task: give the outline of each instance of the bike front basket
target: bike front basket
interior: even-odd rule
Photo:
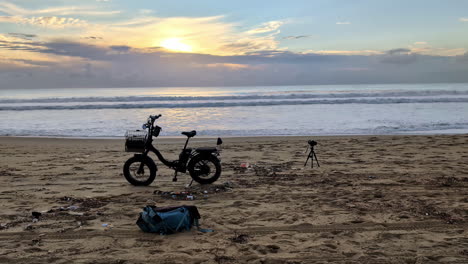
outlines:
[[[125,151],[128,152],[144,152],[145,148],[145,145],[147,137],[147,132],[145,131],[138,130],[130,131],[130,130],[125,133],[125,140],[126,138],[125,145]]]

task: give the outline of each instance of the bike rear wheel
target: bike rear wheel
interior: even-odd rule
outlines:
[[[148,157],[140,156],[135,156],[127,160],[124,165],[123,172],[124,176],[129,183],[136,186],[147,186],[151,184],[154,180],[156,176],[157,167],[153,160]]]
[[[201,184],[210,184],[216,181],[220,177],[221,173],[221,165],[219,159],[212,155],[198,155],[191,159],[188,165],[188,170],[192,179]]]

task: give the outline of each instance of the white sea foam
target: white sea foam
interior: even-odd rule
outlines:
[[[419,91],[393,91],[344,93],[340,92],[320,93],[316,93],[304,91],[296,91],[291,93],[271,94],[266,94],[252,93],[248,95],[236,96],[229,95],[223,96],[118,96],[84,97],[61,97],[39,98],[17,99],[12,98],[8,99],[0,99],[0,104],[15,104],[38,103],[77,103],[100,102],[149,102],[172,101],[194,102],[203,101],[221,101],[234,100],[238,101],[263,100],[269,100],[274,101],[288,99],[342,99],[365,98],[386,98],[390,97],[399,98],[407,98],[408,100],[413,97],[456,96],[468,97],[468,91],[450,90],[423,90]]]
[[[0,106],[0,111],[16,111],[39,110],[64,110],[87,109],[140,109],[145,108],[149,109],[160,108],[190,108],[213,107],[231,107],[254,106],[296,105],[327,104],[379,104],[428,103],[468,103],[468,98],[373,98],[371,99],[364,99],[312,100],[287,100],[253,101],[227,102],[220,101],[218,102],[207,102],[197,103],[193,102],[177,103],[149,103],[127,104],[90,104],[68,105],[22,105]]]

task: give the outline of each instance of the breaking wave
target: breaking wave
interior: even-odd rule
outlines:
[[[302,105],[325,104],[393,104],[416,103],[464,103],[468,102],[468,97],[457,98],[453,97],[445,98],[438,98],[434,97],[428,98],[367,98],[363,99],[359,98],[349,99],[327,99],[305,100],[281,100],[259,101],[243,101],[227,102],[223,101],[209,102],[166,103],[146,103],[132,104],[128,103],[106,104],[92,104],[70,105],[14,105],[4,106],[0,105],[0,111],[15,111],[38,110],[69,110],[92,109],[132,109],[155,108],[189,108],[212,107],[264,106],[287,105]]]
[[[241,101],[254,100],[282,100],[305,99],[341,99],[364,98],[415,97],[442,96],[468,96],[468,91],[446,90],[425,90],[421,91],[389,91],[349,93],[350,92],[320,93],[309,93],[298,91],[296,93],[278,94],[258,94],[227,96],[127,96],[105,97],[71,97],[49,98],[23,99],[0,99],[0,104],[33,103],[72,103],[115,102],[146,102],[169,101],[216,101],[237,100]]]

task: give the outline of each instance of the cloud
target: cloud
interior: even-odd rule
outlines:
[[[133,19],[109,23],[94,23],[77,18],[58,16],[25,16],[25,14],[40,13],[45,13],[54,11],[63,13],[71,11],[77,12],[85,11],[82,7],[74,9],[67,7],[57,7],[30,11],[14,5],[1,3],[0,7],[15,15],[5,16],[0,16],[0,22],[4,22],[62,30],[61,38],[72,40],[74,39],[89,40],[96,44],[117,46],[123,44],[133,47],[140,48],[159,47],[165,40],[176,38],[190,47],[193,52],[199,53],[222,54],[241,54],[261,50],[277,49],[278,43],[272,31],[276,30],[284,23],[280,21],[272,21],[265,23],[260,27],[246,32],[239,32],[237,24],[224,22],[224,16],[198,17],[164,17],[144,16]],[[72,33],[67,28],[80,30]],[[92,12],[101,12],[95,8]],[[41,38],[48,38],[44,34]]]
[[[71,41],[75,40],[88,41],[98,45],[107,45],[114,46],[125,45],[137,48],[144,48],[159,47],[168,39],[179,39],[181,43],[188,46],[192,52],[222,55],[244,54],[264,50],[277,50],[279,43],[276,37],[280,27],[286,22],[280,21],[268,21],[256,28],[244,31],[239,31],[239,25],[235,23],[225,22],[223,16],[197,17],[160,17],[152,16],[147,10],[135,18],[126,20],[122,19],[108,23],[94,20],[87,14],[114,14],[106,10],[101,10],[97,7],[85,6],[65,6],[31,9],[27,9],[8,2],[1,2],[0,11],[9,15],[0,17],[1,22],[47,28],[58,32],[51,31],[41,35],[42,40],[58,36],[63,39]],[[82,19],[80,15],[86,14],[87,20]],[[297,39],[305,36],[298,36]]]
[[[39,61],[35,61],[18,59],[9,59],[1,58],[0,56],[0,70],[7,71],[22,71],[27,70],[31,68],[38,67],[42,66]]]
[[[392,55],[399,54],[397,55],[403,54],[407,54],[411,52],[411,50],[404,48],[399,48],[395,49],[389,50],[388,49],[387,54]]]
[[[23,18],[22,17],[14,16],[0,16],[0,23],[19,23],[21,22]]]
[[[11,33],[9,34],[0,34],[0,51],[1,49],[12,50],[23,50],[36,51],[41,48],[42,44],[40,44],[40,42],[35,41],[27,36],[34,36],[32,35],[26,35],[18,33]],[[9,54],[0,54],[1,55],[5,56],[4,57]]]
[[[310,50],[306,52],[308,53],[312,53],[328,55],[377,55],[385,53],[381,51],[371,50],[317,50],[319,51],[314,50]]]
[[[466,52],[466,48],[455,48],[451,49],[447,48],[435,48],[428,46],[430,47],[420,47],[422,48],[415,47],[411,48],[411,52],[426,55],[437,56],[441,56],[452,57],[464,54]]]
[[[92,6],[70,6],[56,7],[41,9],[35,9],[35,10],[23,8],[9,2],[5,2],[0,4],[0,11],[10,16],[44,16],[48,15],[59,16],[78,15],[93,16],[106,16],[119,14],[122,12],[117,10],[101,11],[96,10],[96,7]]]
[[[256,68],[256,67],[244,64],[226,63],[213,63],[211,64],[199,64],[200,67],[215,68],[217,69],[224,68],[228,70],[241,70],[252,69]]]
[[[265,38],[243,38],[238,40],[234,40],[220,47],[220,50],[224,51],[225,54],[246,54],[253,53],[261,51],[276,50],[278,42],[272,37]]]
[[[337,25],[350,25],[351,23],[352,22],[344,21],[342,22],[336,22]]]
[[[249,34],[259,34],[266,33],[278,30],[284,23],[285,22],[279,21],[268,21],[270,22],[263,23],[261,26],[254,29],[250,30],[245,33]]]
[[[464,22],[468,22],[468,18],[459,18],[459,21]]]
[[[462,55],[466,52],[466,48],[441,48],[433,47],[429,45],[425,42],[416,42],[412,45],[409,45],[408,48],[412,53],[415,53],[423,55],[440,56],[448,56],[452,57],[455,56]]]
[[[25,23],[37,26],[56,28],[75,27],[83,27],[88,25],[87,21],[82,20],[80,19],[74,18],[60,17],[53,16],[49,17],[41,17],[23,18],[18,22],[23,23]]]
[[[84,43],[60,41],[46,42],[31,40],[26,41],[7,36],[0,44],[13,46],[26,45],[31,48],[28,52],[42,57],[29,60],[21,60],[17,58],[1,59],[0,64],[0,88],[29,87],[116,87],[159,86],[268,85],[331,84],[354,83],[444,82],[468,81],[466,60],[467,55],[458,56],[456,61],[451,57],[421,55],[404,48],[393,49],[380,54],[352,54],[346,55],[334,53],[297,53],[281,50],[260,51],[235,55],[216,55],[193,53],[175,53],[156,48],[137,48],[126,46],[117,46],[93,45]],[[8,63],[15,65],[8,68]],[[395,67],[400,65],[405,67]]]
[[[86,21],[79,19],[75,18],[57,17],[53,16],[49,17],[34,17],[26,18],[18,16],[0,16],[0,22],[14,23],[21,24],[27,24],[37,26],[54,28],[79,27],[83,27],[89,25]]]
[[[109,47],[115,55],[115,53],[121,54],[128,53],[131,49],[131,47],[123,45],[118,45],[120,46],[111,46]]]
[[[138,12],[143,15],[146,15],[154,13],[154,10],[148,9],[140,9]]]
[[[97,36],[86,36],[81,38],[84,38],[82,39],[97,40],[101,40],[104,38]]]
[[[395,64],[410,64],[416,62],[417,58],[418,58],[418,54],[412,53],[410,49],[402,48],[396,48],[398,49],[393,49],[389,50],[382,56],[380,60],[382,63]]]
[[[233,23],[228,23],[224,21],[224,16],[212,16],[210,17],[170,17],[166,18],[152,17],[142,17],[125,21],[114,23],[107,25],[95,25],[87,27],[83,34],[85,36],[99,36],[106,40],[100,44],[120,45],[124,43],[129,46],[139,48],[160,47],[165,40],[170,39],[177,39],[182,43],[190,47],[194,53],[205,53],[222,55],[231,54],[242,54],[262,50],[278,49],[278,42],[275,37],[275,33],[267,34],[252,34],[253,31],[242,32],[238,30],[238,25]],[[261,30],[256,29],[255,32],[267,32],[279,27],[279,23],[273,23],[267,22]],[[99,44],[99,41],[94,41]]]
[[[313,35],[298,35],[294,36],[288,36],[282,37],[282,39],[291,40],[305,38],[313,37]]]
[[[25,39],[30,39],[38,37],[36,34],[32,34],[16,33],[8,33],[8,35],[18,38]]]

